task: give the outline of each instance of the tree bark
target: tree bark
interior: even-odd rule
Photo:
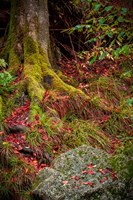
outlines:
[[[42,100],[45,92],[47,88],[54,91],[63,92],[68,95],[74,96],[78,94],[79,95],[83,96],[83,100],[87,98],[85,94],[80,90],[73,87],[67,84],[63,81],[60,78],[55,72],[49,58],[50,57],[49,52],[51,52],[50,46],[49,27],[49,19],[48,4],[47,0],[31,0],[27,1],[21,0],[11,0],[11,11],[9,32],[7,44],[6,48],[9,55],[9,68],[11,72],[15,74],[23,64],[22,80],[20,85],[21,85],[20,93],[24,91],[21,90],[26,90],[31,100],[33,106]]]

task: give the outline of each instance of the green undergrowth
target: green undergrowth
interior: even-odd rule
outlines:
[[[14,154],[11,144],[8,142],[4,142],[0,141],[0,181],[2,184],[1,183],[0,194],[2,200],[8,199],[6,200],[13,199],[19,200],[20,199],[23,192],[24,193],[31,185],[31,183],[35,175],[34,172],[33,168],[29,165],[25,163],[23,159]],[[23,191],[22,193],[21,192],[22,191]]]
[[[127,138],[127,140],[125,140],[125,141],[121,146],[116,148],[114,156],[111,158],[110,162],[115,171],[117,171],[120,175],[122,179],[126,179],[128,180],[132,179],[133,175],[133,167],[132,169],[133,163],[133,138],[131,139],[132,138]]]
[[[75,119],[69,124],[72,130],[72,135],[70,135],[66,133],[65,137],[66,143],[67,144],[70,146],[74,146],[72,145],[79,146],[85,144],[89,144],[96,147],[100,147],[104,149],[107,149],[109,144],[109,140],[107,136],[105,134],[101,129],[100,127],[96,126],[93,122],[76,119]]]

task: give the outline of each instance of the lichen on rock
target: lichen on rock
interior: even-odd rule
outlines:
[[[46,168],[39,172],[36,181],[36,186],[33,191],[33,198],[40,200],[82,200],[80,199],[86,200],[90,199],[91,200],[117,200],[124,199],[126,192],[125,182],[119,179],[119,175],[116,174],[110,167],[109,162],[110,156],[105,152],[103,150],[84,145],[77,148],[69,151],[61,155],[54,160],[52,164],[52,168]]]

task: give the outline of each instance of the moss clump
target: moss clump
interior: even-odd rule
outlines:
[[[27,84],[26,82],[27,86],[27,90],[31,99],[34,100],[37,98],[40,102],[42,100],[44,92],[44,89],[42,84],[43,82],[43,75],[41,69],[41,68],[37,62],[35,62],[37,63],[33,65],[27,64],[29,65],[25,65],[24,70],[24,74]]]
[[[30,58],[28,57],[35,54],[39,54],[39,50],[37,42],[35,42],[32,38],[28,36],[28,37],[25,38],[24,47],[25,51],[25,55],[24,56],[26,60],[26,57],[29,61],[30,63]]]
[[[51,77],[51,80],[50,85],[51,89],[54,89],[58,91],[63,91],[73,95],[74,96],[75,94],[79,94],[85,97],[86,99],[86,96],[82,91],[71,86],[67,84],[63,81],[60,78],[54,71],[51,66],[48,59],[47,55],[44,52],[43,57],[40,53],[39,55],[38,46],[31,38],[28,38],[26,43],[28,50],[26,48],[25,59],[25,64],[23,73],[28,83],[28,92],[31,99],[38,98],[40,102],[40,100],[42,100],[45,89],[44,87],[46,86],[44,82],[46,82],[45,78],[47,77]],[[33,52],[32,50],[30,52],[30,49],[33,49],[34,48]]]

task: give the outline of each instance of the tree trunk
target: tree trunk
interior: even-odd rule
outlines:
[[[81,91],[67,84],[63,81],[60,78],[55,72],[52,65],[51,67],[50,56],[51,54],[49,34],[49,19],[48,4],[47,0],[31,0],[27,1],[21,0],[11,0],[11,12],[10,21],[9,34],[6,48],[9,55],[9,67],[10,71],[15,74],[19,69],[19,68],[23,66],[22,79],[20,88],[20,94],[23,90],[27,92],[31,100],[32,105],[36,104],[42,100],[45,92],[48,87],[51,90],[62,92],[74,96],[77,94],[79,94],[86,98],[86,95]]]

